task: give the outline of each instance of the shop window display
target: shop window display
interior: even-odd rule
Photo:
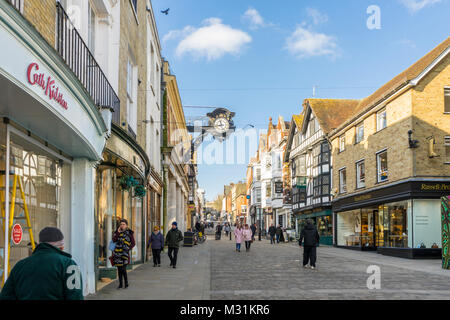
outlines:
[[[320,236],[322,237],[327,236],[331,236],[333,235],[332,222],[332,216],[324,216],[320,217],[316,217],[318,230]]]
[[[361,246],[361,214],[360,210],[351,210],[353,211],[341,212],[337,214],[337,219],[338,235],[337,244],[341,246]]]
[[[344,212],[337,213],[337,244],[341,246],[381,247],[391,247],[406,248],[409,246],[408,241],[408,218],[411,214],[410,212],[411,208],[410,201],[403,201],[392,203]]]
[[[97,171],[97,182],[96,191],[98,195],[98,200],[96,205],[97,223],[97,239],[98,243],[97,264],[100,267],[110,267],[108,257],[112,254],[108,247],[114,233],[120,225],[120,219],[127,219],[129,226],[134,232],[136,245],[132,252],[132,262],[142,262],[142,248],[143,244],[142,237],[143,228],[142,221],[142,198],[133,197],[133,189],[128,190],[124,190],[120,187],[119,182],[123,174],[119,169],[105,166],[100,166]]]
[[[18,175],[22,182],[29,212],[31,225],[35,240],[37,243],[37,236],[42,229],[48,226],[59,227],[61,195],[62,173],[63,162],[53,157],[39,147],[12,134],[11,137],[10,160],[10,172]],[[10,268],[12,269],[17,262],[22,259],[28,257],[31,252],[30,234],[26,229],[26,222],[23,220],[17,220],[13,223],[20,223],[23,229],[23,239],[21,245],[27,245],[30,247],[12,247],[10,259]],[[14,216],[26,216],[23,207],[20,203],[23,203],[19,193],[16,193],[16,203]],[[1,170],[5,170],[6,160],[6,152],[5,139],[2,140],[0,151],[0,166]],[[0,239],[0,247],[4,247],[4,235]],[[1,262],[3,267],[3,259],[4,249],[1,249]],[[1,176],[3,187],[5,184],[5,177]],[[10,197],[12,193],[12,186],[10,183]],[[12,175],[10,175],[10,181],[12,181]],[[4,231],[1,225],[2,235]]]

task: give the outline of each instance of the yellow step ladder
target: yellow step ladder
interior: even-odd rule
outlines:
[[[22,228],[29,231],[31,246],[33,252],[35,249],[35,245],[31,222],[25,195],[22,179],[22,177],[18,175],[11,171],[10,175],[13,179],[12,188],[9,190],[12,190],[12,194],[10,199],[11,207],[10,205],[9,217],[8,236],[9,234],[8,249],[8,264],[7,273],[3,269],[2,288],[7,274],[9,275],[10,269],[10,260],[12,244],[12,229],[15,221],[20,220],[26,220],[27,227]],[[4,178],[6,174],[5,171],[0,171],[0,190],[1,212],[1,216],[0,220],[2,225],[3,235],[5,234],[6,220],[6,212],[5,193],[6,189],[4,185]],[[16,205],[21,206],[26,216],[15,216],[16,209]],[[21,190],[20,191],[20,197],[23,202],[17,202],[16,197],[17,189]],[[27,246],[19,246],[15,245],[14,247],[29,247]]]

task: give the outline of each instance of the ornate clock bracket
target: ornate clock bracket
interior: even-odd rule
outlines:
[[[232,119],[236,114],[225,108],[218,108],[206,115],[209,119],[208,126],[201,126],[187,125],[188,132],[192,133],[196,132],[200,132],[200,135],[191,141],[191,145],[190,152],[186,152],[183,156],[183,162],[187,163],[193,159],[194,153],[204,140],[207,135],[211,134],[215,140],[216,139],[221,142],[227,139],[228,137],[236,128]]]

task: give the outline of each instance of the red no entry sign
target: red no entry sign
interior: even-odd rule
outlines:
[[[23,235],[23,231],[21,225],[19,224],[15,224],[12,229],[12,237],[14,244],[19,245],[22,240]]]

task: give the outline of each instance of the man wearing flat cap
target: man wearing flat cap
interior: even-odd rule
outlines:
[[[168,254],[170,261],[170,267],[176,268],[178,251],[179,249],[179,242],[184,240],[182,233],[177,227],[177,222],[173,222],[172,227],[168,232],[166,236],[166,242],[168,245]]]
[[[58,228],[50,227],[45,227],[39,234],[39,244],[35,249],[31,256],[19,261],[12,270],[0,294],[0,300],[83,300],[81,272],[76,263],[72,260],[72,256],[64,251],[64,237],[62,233]]]

